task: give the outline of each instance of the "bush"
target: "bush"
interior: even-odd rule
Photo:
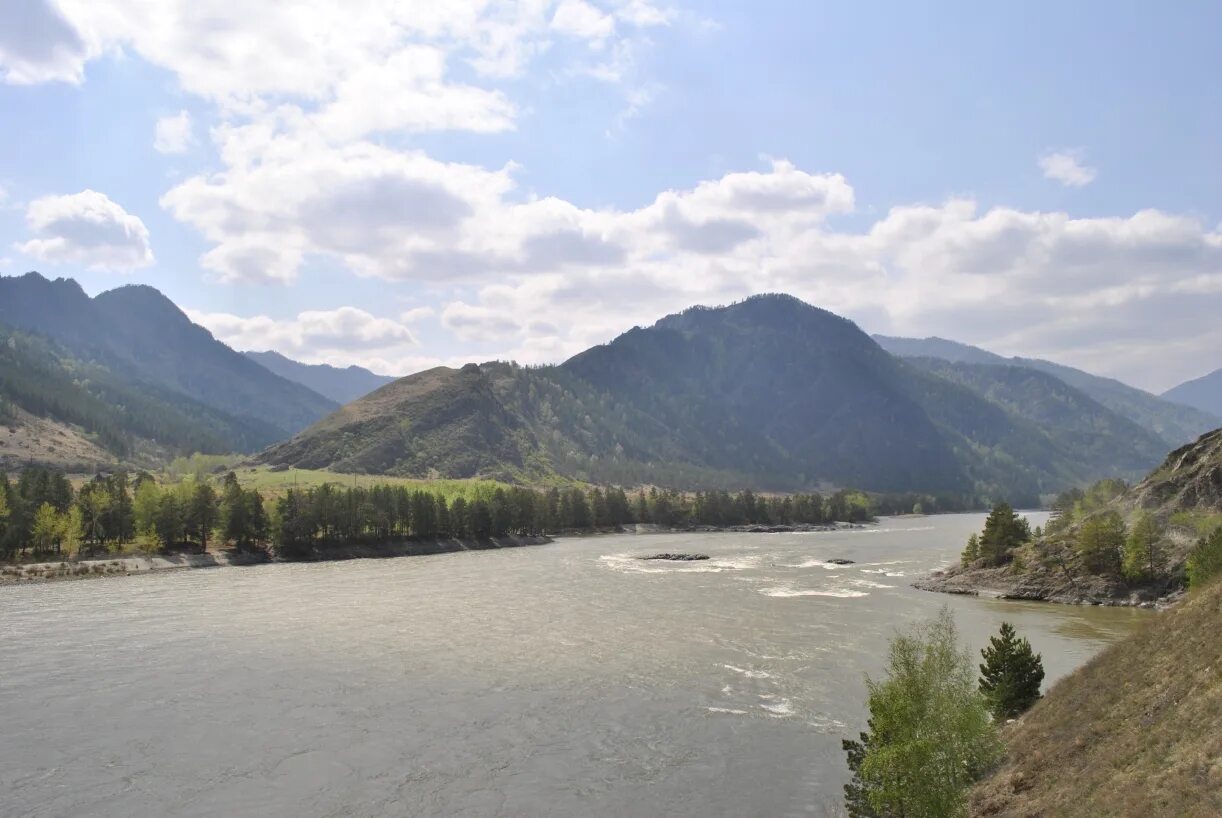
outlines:
[[[1217,527],[1210,536],[1201,539],[1190,554],[1187,563],[1187,571],[1190,588],[1197,588],[1205,584],[1208,580],[1222,572],[1222,527]]]

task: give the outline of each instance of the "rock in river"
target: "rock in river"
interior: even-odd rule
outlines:
[[[709,559],[708,555],[702,554],[670,553],[660,553],[652,555],[639,557],[639,559],[646,560],[694,561]]]

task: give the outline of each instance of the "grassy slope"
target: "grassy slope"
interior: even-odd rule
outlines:
[[[1002,767],[972,792],[972,816],[1080,816],[1214,818],[1222,812],[1222,582],[1216,582],[1160,615],[1135,634],[1113,646],[1057,685],[1018,723],[1006,729],[1007,757]]]

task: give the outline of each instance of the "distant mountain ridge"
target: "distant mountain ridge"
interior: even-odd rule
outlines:
[[[1156,464],[1167,448],[1158,438],[1089,396],[1054,378],[1008,367],[950,372],[893,357],[851,322],[788,296],[766,295],[721,308],[694,307],[590,349],[557,366],[526,368],[500,362],[430,370],[391,383],[262,455],[260,460],[277,465],[424,476],[483,476],[529,480],[561,476],[594,482],[653,483],[688,488],[745,486],[780,489],[841,485],[881,491],[919,491],[1013,497],[1036,503],[1039,496],[1120,471],[1140,475]]]
[[[277,352],[269,351],[246,351],[241,353],[279,376],[300,384],[342,405],[361,397],[395,380],[395,377],[377,374],[356,365],[341,368],[325,364],[306,364],[289,358]]]
[[[217,341],[207,330],[192,323],[176,305],[151,286],[127,285],[90,298],[73,279],[49,280],[34,272],[19,277],[0,277],[0,321],[11,349],[0,370],[0,397],[29,412],[27,404],[43,407],[34,414],[55,417],[94,435],[107,428],[108,449],[118,456],[139,439],[172,451],[252,451],[289,436],[334,410],[338,404],[296,383],[286,380]]]
[[[1095,375],[1070,367],[1039,359],[1018,357],[1007,358],[977,347],[936,337],[920,339],[874,335],[873,339],[891,354],[906,358],[935,358],[957,363],[1018,366],[1047,373],[1078,389],[1102,405],[1154,433],[1168,446],[1178,446],[1191,441],[1222,424],[1222,418],[1182,401],[1171,401],[1166,394],[1161,398],[1116,380]]]
[[[1215,416],[1222,416],[1222,368],[1208,374],[1181,384],[1163,393],[1162,397],[1167,400],[1203,411]]]

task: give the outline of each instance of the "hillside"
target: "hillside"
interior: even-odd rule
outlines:
[[[957,363],[1017,366],[1042,372],[1055,377],[1086,395],[1109,410],[1137,424],[1160,438],[1167,447],[1179,446],[1222,424],[1222,416],[1170,400],[1165,396],[1161,398],[1113,379],[1098,376],[1070,367],[1044,360],[1020,357],[1006,358],[976,347],[935,337],[919,339],[874,335],[874,339],[892,354],[906,358],[935,358]]]
[[[376,374],[364,368],[353,365],[341,368],[325,364],[305,364],[269,350],[261,352],[247,351],[242,354],[279,376],[299,384],[341,405],[351,402],[395,380],[394,377]]]
[[[90,371],[90,392],[119,412],[114,417],[124,434],[145,437],[153,430],[128,423],[137,403],[146,399],[162,405],[173,405],[190,419],[202,419],[199,434],[217,438],[201,445],[200,451],[253,450],[287,437],[334,410],[337,403],[279,376],[214,339],[208,331],[192,323],[168,298],[149,286],[125,286],[90,298],[74,280],[62,279],[50,281],[35,272],[18,277],[0,277],[0,322],[54,347],[49,353],[71,369],[84,366]],[[171,435],[167,441],[174,447],[195,445],[188,439]]]
[[[931,591],[1071,603],[1148,604],[1179,592],[1185,585],[1184,562],[1198,539],[1222,524],[1222,429],[1218,429],[1169,454],[1162,465],[1133,487],[1114,480],[1103,481],[1085,491],[1077,490],[1061,495],[1054,504],[1054,514],[1040,538],[1018,549],[1001,565],[979,564],[957,565],[914,583],[918,587]],[[1150,575],[1129,576],[1122,570],[1121,559],[1127,535],[1144,516],[1154,527],[1153,543],[1163,565]],[[1103,551],[1091,543],[1098,542],[1098,522],[1111,517],[1119,527],[1118,542],[1103,541]]]
[[[586,351],[558,366],[525,368],[499,363],[429,371],[390,384],[260,456],[269,465],[427,476],[545,479],[557,475],[596,482],[653,483],[690,488],[751,486],[776,490],[844,484],[879,491],[917,490],[953,494],[1007,495],[1035,503],[1040,495],[1109,473],[1117,460],[1146,468],[1158,461],[1148,437],[1117,421],[1084,444],[1070,433],[1051,435],[1034,421],[968,387],[893,358],[849,321],[786,296],[758,296],[728,307],[690,309]],[[463,450],[474,441],[483,447],[475,456]]]
[[[281,431],[253,417],[234,417],[174,391],[123,376],[94,361],[78,359],[61,346],[41,336],[14,330],[0,323],[0,421],[6,431],[0,443],[0,466],[38,463],[73,469],[91,469],[100,465],[124,462],[148,465],[168,454],[196,452],[221,453],[237,449],[252,450],[278,438]]]
[[[998,818],[1027,818],[1031,816],[1142,818],[1213,818],[1222,812],[1222,670],[1222,582],[1215,581],[1173,608],[1156,615],[1143,629],[1107,649],[1078,671],[1056,684],[1019,722],[1004,729],[1006,756],[1000,768],[972,790],[970,815]]]
[[[1141,478],[1163,455],[1167,445],[1156,434],[1106,407],[1064,381],[1037,369],[1005,363],[997,364],[954,362],[939,358],[908,358],[911,364],[969,389],[1013,415],[1038,427],[1062,450],[1079,453],[1082,464],[1095,474],[1109,474],[1129,479]]]
[[[1218,369],[1204,376],[1188,381],[1169,390],[1162,395],[1163,399],[1194,408],[1216,416],[1222,416],[1222,369]]]

